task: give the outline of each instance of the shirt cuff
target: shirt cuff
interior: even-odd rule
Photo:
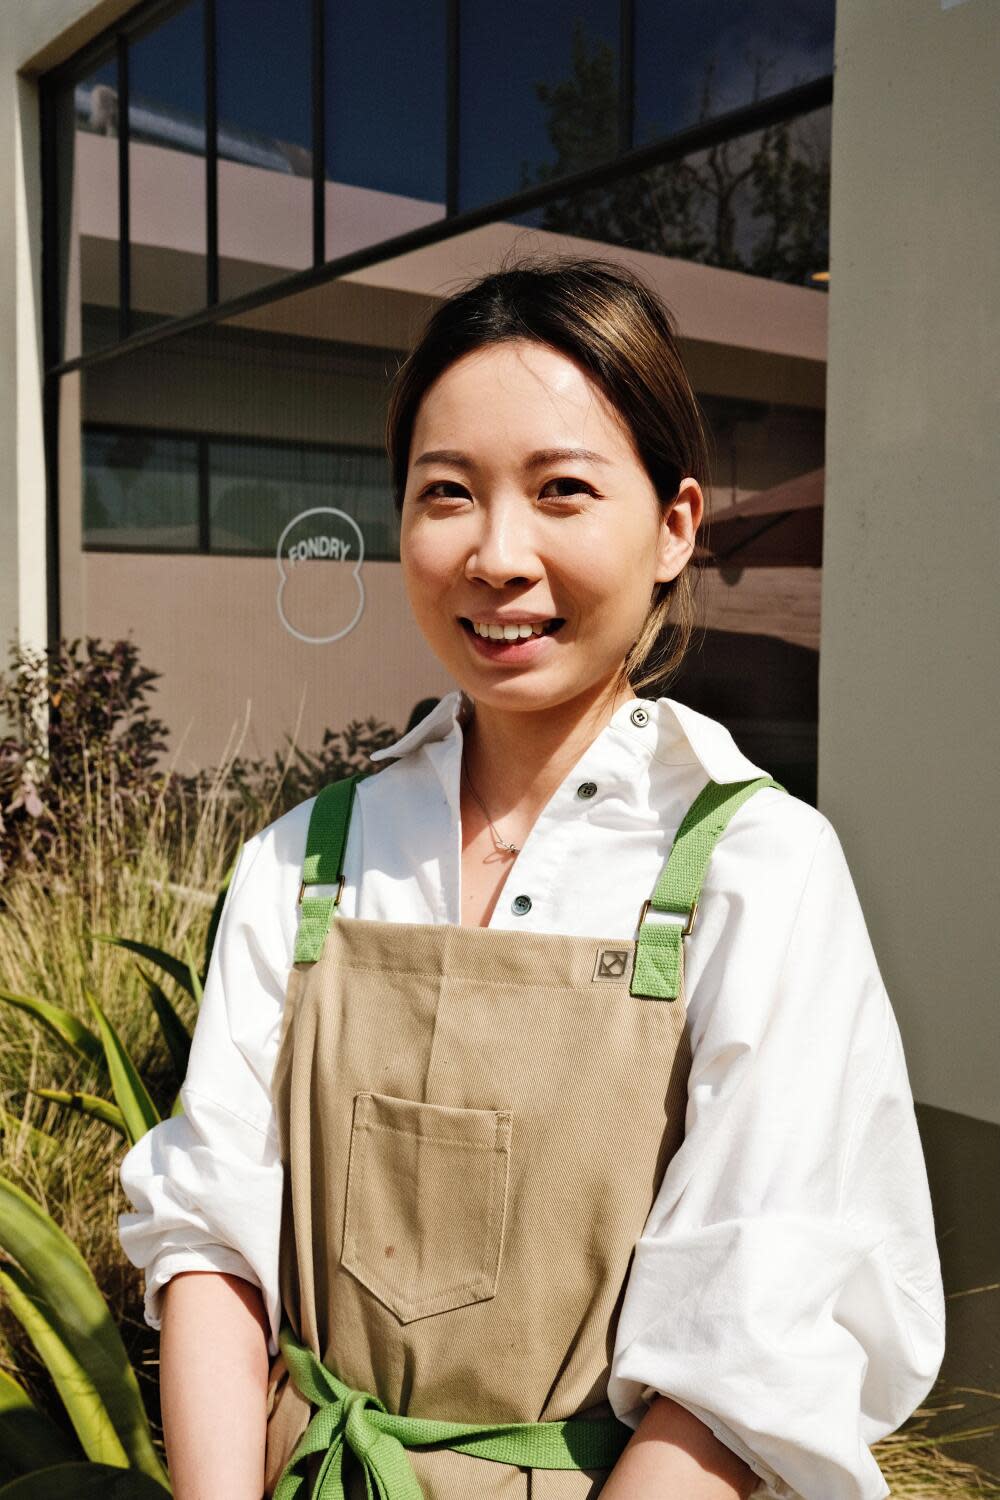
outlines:
[[[162,1323],[162,1292],[167,1282],[181,1271],[204,1271],[238,1275],[260,1290],[267,1305],[267,1297],[259,1278],[244,1257],[230,1247],[212,1244],[193,1250],[188,1249],[166,1252],[155,1259],[145,1276],[144,1321],[155,1330],[160,1331]],[[277,1332],[274,1310],[268,1306],[268,1355],[273,1359],[278,1353]]]
[[[759,1456],[752,1452],[731,1428],[712,1413],[689,1401],[682,1401],[671,1394],[647,1385],[641,1392],[641,1399],[648,1406],[658,1395],[662,1394],[688,1410],[710,1429],[717,1440],[733,1451],[757,1476],[761,1483],[751,1492],[751,1500],[802,1500],[801,1496],[776,1474]]]

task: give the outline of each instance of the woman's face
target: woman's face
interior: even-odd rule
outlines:
[[[476,701],[509,710],[543,710],[576,700],[591,701],[615,680],[645,620],[655,582],[674,578],[690,556],[704,501],[696,481],[686,478],[670,511],[662,507],[625,426],[597,387],[574,361],[550,347],[527,339],[483,346],[452,363],[429,388],[420,403],[413,431],[401,522],[401,559],[407,592],[416,621],[434,652],[457,681]]]

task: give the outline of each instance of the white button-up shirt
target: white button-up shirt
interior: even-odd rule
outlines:
[[[789,1500],[878,1500],[890,1492],[868,1446],[900,1425],[919,1406],[937,1376],[944,1348],[944,1300],[927,1179],[900,1036],[837,833],[819,810],[780,790],[764,787],[743,803],[716,844],[702,890],[697,927],[684,942],[691,1063],[683,1143],[669,1163],[635,1251],[615,1338],[608,1396],[619,1419],[635,1428],[657,1391],[688,1408],[761,1477],[757,1493]],[[308,799],[247,840],[226,896],[182,1090],[183,1112],[148,1131],[121,1160],[120,1179],[136,1211],[119,1216],[121,1246],[146,1276],[145,1319],[159,1328],[161,1290],[173,1273],[193,1269],[237,1273],[262,1289],[273,1357],[281,1321],[277,1260],[283,1176],[270,1088],[299,913],[297,897],[313,799]],[[540,813],[510,871],[489,922],[492,928],[631,939],[684,813],[707,781],[731,782],[765,774],[742,754],[723,725],[667,697],[623,703]],[[359,784],[346,850],[341,916],[401,922],[460,922],[460,775],[466,700],[455,690],[409,733],[371,759],[392,762]]]

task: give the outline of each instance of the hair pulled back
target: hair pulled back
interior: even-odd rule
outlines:
[[[674,317],[657,293],[621,263],[594,257],[523,256],[465,285],[437,306],[391,384],[386,423],[386,444],[396,507],[402,508],[414,424],[421,400],[438,375],[462,356],[484,345],[525,338],[551,347],[575,361],[593,379],[630,432],[639,457],[663,506],[675,500],[682,477],[694,477],[708,496],[710,458],[701,413],[679,353]],[[661,690],[677,672],[696,626],[695,589],[700,570],[689,562],[674,579],[655,584],[645,621],[625,660],[623,674],[636,694],[655,683]]]

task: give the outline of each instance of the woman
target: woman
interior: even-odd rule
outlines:
[[[401,521],[401,564],[416,624],[459,686],[395,745],[376,753],[379,775],[323,790],[248,841],[226,899],[183,1092],[184,1113],[151,1130],[124,1158],[120,1177],[138,1212],[120,1217],[123,1248],[147,1272],[146,1321],[162,1329],[161,1378],[168,1455],[178,1499],[324,1494],[459,1497],[765,1496],[875,1500],[889,1492],[868,1445],[900,1425],[930,1389],[943,1351],[943,1299],[927,1182],[900,1039],[840,845],[829,822],[749,762],[720,723],[644,689],[674,673],[692,632],[692,554],[708,481],[704,437],[668,312],[645,284],[612,262],[528,261],[482,278],[441,305],[394,383],[386,433]]]

